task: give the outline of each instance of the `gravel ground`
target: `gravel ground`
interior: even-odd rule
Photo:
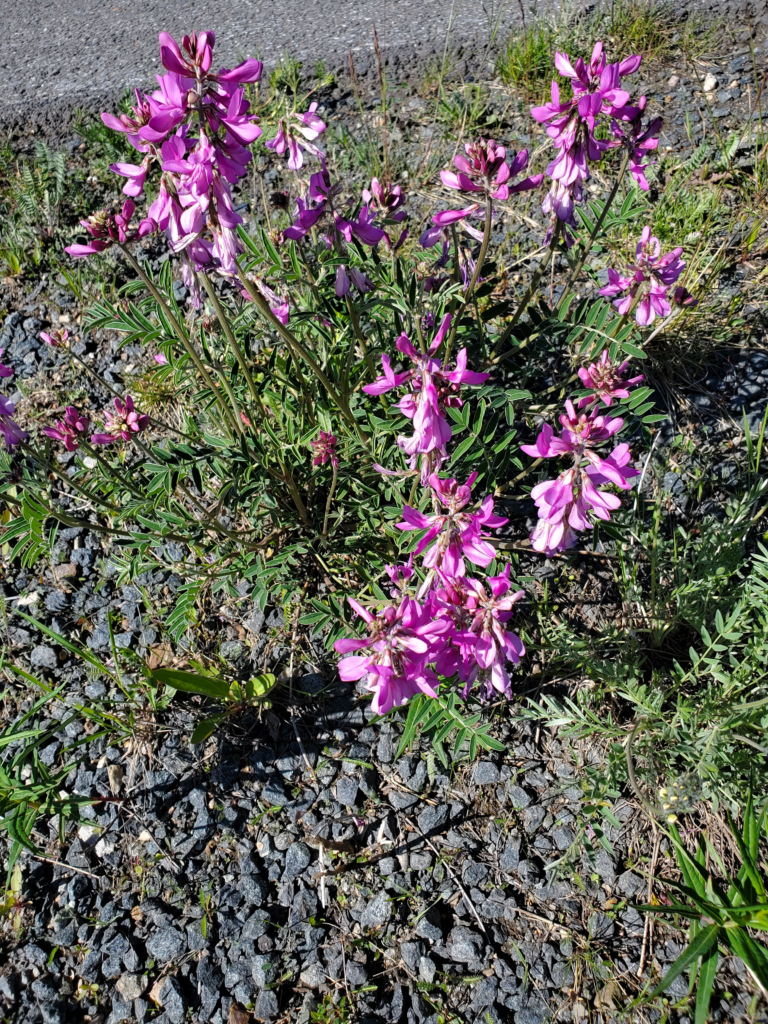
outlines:
[[[200,715],[196,701],[177,698],[166,712],[136,718],[130,739],[88,736],[81,717],[63,725],[76,705],[113,707],[122,695],[14,614],[6,632],[11,656],[41,678],[65,686],[66,702],[46,711],[50,738],[40,753],[44,764],[57,767],[66,745],[80,741],[78,763],[63,785],[70,793],[94,799],[85,824],[60,847],[55,827],[37,839],[58,864],[23,858],[24,931],[15,934],[9,917],[0,922],[0,1008],[18,1024],[142,1021],[245,1024],[247,1008],[256,1020],[305,1022],[328,995],[354,993],[355,1020],[436,1024],[447,1009],[460,1021],[522,1024],[619,1018],[612,1005],[678,956],[681,936],[656,925],[643,957],[643,919],[631,905],[647,900],[651,839],[647,820],[622,799],[612,809],[621,827],[603,824],[612,852],[589,841],[594,819],[585,814],[581,767],[599,752],[569,746],[523,722],[500,721],[495,729],[507,753],[446,771],[422,748],[397,759],[399,716],[371,726],[367,699],[338,684],[318,642],[304,653],[291,710],[281,699],[259,718],[241,716],[203,745],[191,746],[189,736]],[[1,578],[7,602],[26,594],[28,611],[107,658],[109,611],[119,612],[118,648],[148,657],[161,640],[160,623],[182,580],[173,568],[184,553],[168,544],[166,570],[119,588],[98,535],[63,529],[57,539],[57,565],[25,571],[6,565]],[[0,335],[3,357],[29,385],[21,412],[30,419],[71,385],[63,355],[38,342],[37,333],[53,322],[77,325],[80,312],[70,294],[43,280],[36,294],[2,293],[9,312]],[[761,419],[768,400],[768,354],[736,347],[745,338],[734,338],[734,348],[714,358],[701,380],[677,394],[669,415],[708,426],[710,439],[729,436],[745,409],[751,425]],[[716,121],[726,131],[744,124],[752,109],[745,49],[699,70],[719,79],[711,117],[694,79],[670,70],[647,83],[650,99],[668,115],[662,145],[688,151],[687,111],[696,145]],[[286,661],[291,643],[279,609],[254,607],[246,584],[238,601],[209,613],[202,624],[239,677]],[[76,351],[120,390],[145,354],[101,334],[81,336]],[[731,959],[722,973],[712,1021],[767,1020],[766,1015],[748,1016],[744,967]],[[736,471],[721,461],[712,501],[721,502]],[[101,409],[109,395],[81,379],[84,406]],[[338,88],[326,98],[329,115],[343,117],[347,96]],[[746,288],[742,267],[724,285],[727,295]],[[664,485],[683,504],[679,476]],[[646,1010],[632,1019],[659,1022],[661,1011]],[[534,567],[540,581],[555,571],[551,562]],[[686,996],[687,981],[673,984],[672,998]],[[672,1010],[666,1021],[689,1024],[687,1015]],[[585,567],[607,587],[611,574]],[[520,537],[528,509],[516,509]],[[404,138],[412,127],[403,113]]]

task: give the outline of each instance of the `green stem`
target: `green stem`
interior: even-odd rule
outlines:
[[[90,501],[94,501],[101,505],[112,512],[119,513],[120,509],[116,506],[98,496],[91,494],[78,484],[58,467],[55,463],[45,460],[26,443],[22,441],[21,448],[34,460],[50,472],[57,476],[65,483]]]
[[[326,503],[325,513],[322,532],[322,537],[325,541],[327,537],[327,531],[328,521],[332,500],[336,486],[337,480],[337,467],[334,461],[332,465],[333,474],[331,485]]]
[[[360,345],[365,360],[372,377],[376,378],[376,369],[371,355],[369,351],[365,337],[362,332],[359,321],[356,308],[352,299],[351,295],[347,294],[346,299],[347,308],[349,313],[355,335]]]
[[[359,426],[346,403],[336,390],[317,362],[291,331],[275,317],[266,301],[254,285],[247,278],[238,265],[238,276],[251,297],[264,320],[283,337],[291,350],[295,350],[307,363],[320,381],[346,421],[358,434],[363,441],[368,447],[368,440],[360,432]]]
[[[529,286],[524,294],[512,319],[508,324],[490,354],[488,364],[492,363],[500,350],[505,344],[537,290],[540,282],[554,254],[560,232],[560,222],[556,221],[549,244],[532,278]]]
[[[601,229],[610,208],[615,198],[628,166],[630,154],[625,151],[616,181],[589,236],[585,249],[569,277],[557,306],[556,313],[561,310],[573,284],[581,270],[592,247]]]
[[[249,367],[231,328],[228,318],[216,293],[212,283],[206,274],[201,274],[203,282],[228,342],[243,373],[253,401],[255,406],[259,408],[262,416],[264,412],[260,397],[257,392]]]
[[[492,200],[489,193],[486,198],[485,223],[483,237],[480,250],[476,264],[475,270],[463,297],[463,304],[466,306],[470,299],[480,275],[488,250],[492,225]],[[443,365],[447,368],[448,362],[455,339],[458,326],[458,317],[454,321],[444,354]]]
[[[131,252],[125,245],[118,243],[129,262],[141,279],[167,317],[177,337],[206,384],[215,397],[221,408],[229,427],[236,433],[242,433],[242,426],[238,417],[234,416],[207,370],[203,364],[186,333],[167,305],[162,295]],[[224,377],[225,391],[229,386]]]
[[[91,457],[96,459],[105,471],[116,479],[135,496],[142,498],[147,496],[137,488],[114,467],[110,465],[106,459],[88,443],[84,441],[80,441],[80,445],[81,449],[87,452]]]

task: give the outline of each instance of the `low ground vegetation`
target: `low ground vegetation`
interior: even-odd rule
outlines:
[[[71,143],[2,151],[3,362],[12,373],[3,407],[4,730],[0,736],[0,814],[7,841],[3,933],[12,972],[0,975],[0,996],[19,1005],[19,1020],[121,1019],[290,1020],[759,1020],[764,1012],[768,613],[766,277],[768,161],[762,109],[766,53],[752,37],[730,40],[727,59],[713,54],[727,26],[671,23],[665,8],[631,3],[533,25],[497,46],[494,81],[461,80],[450,46],[417,89],[389,81],[381,59],[371,82],[286,60],[268,76],[251,60],[221,79],[207,78],[206,39],[164,46],[165,69],[196,81],[197,97],[169,93],[173,118],[154,126],[133,96],[106,122],[83,116]],[[571,82],[603,107],[554,110],[571,99]]]

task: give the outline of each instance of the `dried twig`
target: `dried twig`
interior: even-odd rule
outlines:
[[[30,855],[42,862],[48,863],[73,872],[84,875],[98,881],[100,881],[103,876],[96,875],[84,869],[79,868],[54,859],[35,854]]]
[[[450,876],[461,892],[465,902],[475,918],[482,932],[487,935],[485,927],[476,910],[473,903],[453,869],[447,861],[442,861]],[[435,854],[440,859],[440,853],[438,850],[411,820],[407,818],[405,820],[411,829],[418,834]]]
[[[661,838],[661,834],[658,829],[654,820],[650,819],[654,833],[654,845],[652,858],[648,877],[647,896],[647,901],[650,905],[652,898],[653,883],[660,846]],[[643,940],[639,965],[636,976],[641,977],[644,970],[646,955],[652,930],[652,917],[647,913],[644,926]]]

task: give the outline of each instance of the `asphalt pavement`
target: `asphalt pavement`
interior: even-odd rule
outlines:
[[[434,53],[442,54],[450,25],[451,46],[482,49],[490,41],[494,27],[506,32],[520,15],[517,4],[478,0],[152,0],[4,0],[0,17],[0,70],[6,83],[4,106],[7,115],[16,110],[92,103],[134,86],[149,87],[160,68],[157,38],[162,29],[178,37],[193,30],[215,30],[217,38],[215,60],[219,66],[231,66],[244,56],[257,56],[272,68],[286,52],[311,67],[321,58],[330,69],[345,64],[350,49],[364,69],[371,60],[374,24],[385,59],[405,67]]]
[[[310,68],[321,58],[331,70],[345,67],[350,49],[361,74],[372,67],[374,24],[385,60],[400,81],[449,48],[469,54],[476,73],[487,73],[483,64],[493,39],[504,40],[512,29],[520,27],[523,13],[530,23],[536,15],[556,19],[561,0],[2,0],[0,11],[0,72],[6,85],[0,109],[0,125],[22,128],[41,123],[48,132],[76,106],[91,108],[120,98],[128,86],[152,87],[154,75],[160,70],[157,36],[162,29],[178,37],[193,30],[215,30],[217,38],[216,61],[219,66],[231,66],[244,56],[259,56],[269,70],[287,52]],[[766,0],[672,0],[679,14],[696,8],[722,16],[732,29],[756,18],[761,22],[768,7]],[[599,0],[562,0],[571,17],[594,7]]]

